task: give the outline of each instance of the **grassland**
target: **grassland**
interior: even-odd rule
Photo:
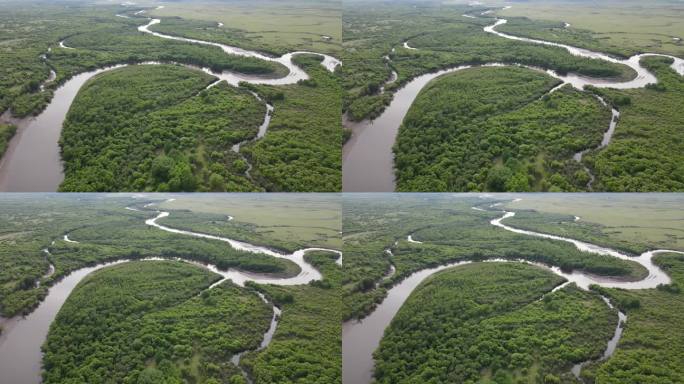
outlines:
[[[509,220],[511,224],[519,225],[565,235],[616,247],[637,254],[641,253],[649,249],[665,249],[684,250],[684,214],[680,209],[684,204],[684,197],[678,194],[537,194],[523,197],[521,201],[508,204],[508,208],[518,211],[535,210],[531,214],[524,212]],[[537,213],[549,214],[548,220],[538,221],[534,225],[521,219],[524,215],[536,216],[537,221],[545,216]],[[580,217],[580,221],[575,221],[574,216]]]
[[[110,89],[99,96],[84,89],[74,106],[76,111],[70,114],[61,144],[66,166],[66,178],[61,191],[339,191],[341,187],[341,131],[339,119],[341,100],[338,77],[322,68],[319,56],[298,55],[294,60],[311,75],[310,81],[283,87],[253,87],[276,107],[268,136],[262,141],[242,145],[240,155],[229,150],[238,141],[253,137],[256,128],[263,120],[263,110],[256,119],[257,102],[246,92],[219,85],[191,99],[189,91],[200,92],[194,85],[182,90],[177,88],[171,93],[183,96],[183,100],[168,100],[152,90],[173,88],[173,82],[152,87],[151,82],[163,82],[163,74],[130,76],[130,82],[121,81],[123,76],[145,71],[140,69],[109,73],[98,77],[100,85]],[[184,64],[269,77],[286,76],[287,67],[275,62],[227,54],[219,47],[166,39],[139,32],[136,28],[148,22],[147,14],[135,15],[139,10],[152,11],[148,6],[90,5],[75,3],[73,7],[0,4],[0,23],[6,27],[0,37],[0,113],[8,109],[16,116],[38,114],[51,100],[55,89],[77,73],[121,63],[134,64],[149,61]],[[253,35],[236,27],[219,28],[215,21],[208,24],[220,33],[198,32],[198,24],[207,29],[207,21],[169,17],[156,27],[171,32],[278,54],[297,49],[334,53],[335,40],[328,41],[319,36],[320,43],[298,30],[334,29],[339,43],[339,2],[297,1],[291,9],[280,3],[265,3],[256,11],[268,13]],[[251,25],[259,17],[254,14],[251,21],[234,10],[240,8],[247,13],[247,3],[236,1],[217,5],[224,14],[204,4],[190,2],[169,4],[183,9],[234,17]],[[306,20],[291,34],[282,30],[290,17],[301,13]],[[138,100],[132,115],[112,105],[123,106],[122,98]],[[132,161],[121,163],[122,148],[133,154]],[[56,74],[54,81],[45,83],[52,69]],[[145,145],[138,146],[137,136],[142,133]],[[167,66],[162,65],[149,70],[163,72]],[[211,122],[205,127],[205,115],[211,115]],[[332,20],[336,20],[338,28],[331,28]],[[250,165],[241,156],[249,157]]]
[[[591,150],[582,157],[582,164],[572,162],[570,149],[597,142],[600,137],[597,122],[608,114],[605,108],[595,108],[598,103],[570,98],[551,101],[553,111],[531,107],[503,117],[500,110],[476,109],[490,121],[478,126],[468,111],[453,109],[453,101],[440,106],[439,100],[459,93],[459,88],[442,90],[428,100],[421,100],[430,89],[425,90],[415,101],[425,108],[413,107],[406,117],[395,148],[397,188],[402,191],[511,191],[579,191],[589,189],[588,182],[595,177],[590,187],[593,191],[628,192],[684,191],[684,170],[680,153],[684,152],[679,128],[684,122],[679,106],[682,102],[682,77],[670,68],[671,59],[647,57],[641,62],[658,77],[659,84],[632,90],[590,90],[605,98],[623,114],[608,147]],[[536,45],[502,38],[481,31],[495,20],[489,17],[465,18],[462,13],[477,14],[485,8],[462,4],[426,2],[411,4],[351,2],[344,13],[345,51],[344,111],[351,120],[372,119],[380,114],[392,99],[393,92],[416,76],[448,67],[489,62],[520,63],[593,77],[631,78],[632,72],[601,61],[566,57],[569,53],[561,48]],[[649,28],[662,37],[669,28],[682,28],[674,21],[682,8],[671,2],[655,2],[643,5],[630,1],[623,3],[609,1],[595,10],[594,23],[611,24],[618,19],[623,29],[611,29],[612,34],[625,40],[617,42],[574,25],[566,29],[562,21],[549,19],[549,13],[531,13],[530,19],[514,18],[500,28],[503,32],[557,41],[623,56],[643,51],[669,53],[683,57],[682,43],[672,40],[645,46],[638,38],[622,31],[628,27],[640,33]],[[594,5],[555,1],[545,5],[535,1],[514,4],[512,8],[500,11],[503,16],[520,9],[520,15],[532,8],[567,7],[567,13],[578,9],[577,18]],[[589,132],[555,135],[570,125]],[[393,69],[398,75],[397,81],[379,91]],[[509,128],[502,142],[490,139]],[[411,50],[402,46],[403,41],[410,41]],[[563,111],[572,111],[569,116],[562,117]],[[468,124],[460,122],[459,118],[469,119]],[[505,164],[514,157],[512,167]],[[584,116],[583,122],[572,118]],[[457,97],[460,107],[463,97]],[[484,83],[482,78],[472,82]]]
[[[580,46],[627,56],[643,52],[655,52],[684,57],[684,43],[674,38],[684,39],[684,25],[680,22],[684,15],[684,8],[677,2],[660,0],[645,2],[631,0],[625,1],[610,0],[599,2],[542,1],[517,2],[509,9],[496,11],[502,17],[526,17],[530,19],[554,22],[547,25],[545,29],[536,31],[526,28],[505,27],[501,30],[512,31],[517,30],[523,32],[527,35],[548,38],[553,41],[564,42],[576,42]],[[562,31],[563,21],[571,24],[570,32]]]
[[[476,263],[443,271],[423,282],[411,295],[387,329],[376,355],[375,379],[377,383],[450,382],[513,383],[577,383],[569,369],[576,363],[601,357],[616,324],[615,311],[608,308],[595,293],[606,296],[628,316],[615,353],[608,360],[591,363],[581,370],[583,382],[591,384],[680,383],[684,377],[680,362],[684,354],[682,320],[684,272],[684,255],[661,254],[654,261],[672,277],[673,283],[646,290],[603,289],[595,286],[588,292],[569,286],[550,294],[545,294],[560,281],[557,277],[529,265]],[[373,302],[382,300],[388,288],[412,271],[461,259],[481,260],[499,252],[524,258],[531,258],[535,251],[558,256],[558,260],[546,263],[577,261],[569,252],[549,248],[529,237],[519,241],[494,231],[485,235],[476,216],[489,223],[488,215],[501,213],[474,211],[469,206],[487,207],[494,201],[510,197],[443,194],[394,194],[381,197],[370,195],[344,196],[345,267],[348,285],[359,272],[368,278],[360,280],[355,291],[342,290],[345,310],[357,315],[372,310]],[[639,252],[655,248],[682,248],[681,196],[672,194],[527,194],[509,196],[524,198],[505,207],[518,213],[507,222],[517,227],[528,227],[543,232],[567,235],[581,240]],[[396,275],[382,278],[390,262],[397,268]],[[423,244],[409,243],[405,240],[408,234]],[[382,251],[389,247],[391,254]]]
[[[182,219],[177,220],[172,216],[166,219],[169,224],[180,224],[208,232],[241,237],[246,236],[257,244],[274,244],[291,251],[308,246],[315,246],[341,249],[340,231],[341,227],[341,204],[339,195],[318,194],[270,194],[266,197],[248,194],[233,194],[228,198],[208,198],[188,194],[175,201],[162,203],[161,208],[202,214],[202,217],[211,218],[199,227],[200,223],[195,224]],[[235,226],[244,226],[241,231]],[[227,215],[235,218],[229,221]],[[180,216],[186,212],[179,212]]]
[[[658,84],[630,90],[591,90],[603,97],[621,112],[620,120],[609,146],[598,151],[591,151],[583,158],[583,162],[597,178],[592,188],[597,191],[632,192],[645,192],[680,191],[684,189],[684,170],[680,154],[684,149],[681,139],[681,129],[684,119],[680,106],[684,97],[684,79],[670,67],[672,60],[668,58],[646,57],[640,62],[658,77]],[[672,43],[662,45],[654,38],[653,45],[643,47],[639,38],[613,28],[615,34],[626,41],[616,42],[602,35],[593,35],[587,31],[559,30],[556,22],[513,20],[510,25],[504,26],[508,32],[564,42],[624,56],[644,51],[667,53],[684,57],[684,49],[679,41],[676,45],[677,49],[671,49]],[[606,17],[607,8],[598,7],[594,10],[597,24],[607,20],[609,24],[616,20],[624,26],[637,31],[648,29],[658,32],[659,28],[676,26],[683,32],[680,23],[673,23],[671,17],[683,11],[672,3],[655,2],[643,7],[628,1],[623,7],[611,8],[609,12],[618,12],[616,17]],[[640,22],[634,21],[630,17],[639,14]],[[623,18],[625,13],[632,16]]]
[[[219,48],[163,39],[138,32],[137,27],[147,22],[146,18],[123,18],[114,16],[120,12],[126,12],[128,8],[120,6],[74,3],[67,7],[44,2],[2,2],[0,6],[0,22],[3,26],[0,40],[0,112],[10,109],[15,116],[25,116],[39,113],[50,101],[56,88],[74,75],[89,70],[115,64],[148,61],[172,61],[209,67],[219,70],[234,70],[239,72],[282,75],[285,67],[264,60],[227,55]],[[56,71],[56,79],[41,89],[41,84],[47,80],[51,69]],[[63,40],[72,49],[61,48],[58,43]]]
[[[216,36],[223,36],[223,39],[229,39],[238,33],[243,41],[235,40],[238,46],[281,54],[288,51],[303,50],[333,54],[339,51],[342,38],[341,23],[341,2],[329,0],[299,0],[284,2],[269,0],[256,2],[241,1],[219,2],[205,1],[170,3],[165,3],[164,8],[152,10],[151,15],[162,17],[178,17],[195,21],[205,21],[203,34],[216,42]],[[322,36],[327,36],[332,39],[328,40]],[[218,27],[219,21],[224,26]]]
[[[511,64],[518,63],[553,69],[561,73],[573,72],[592,77],[633,78],[634,72],[625,66],[573,56],[563,49],[504,39],[485,32],[482,28],[493,23],[495,19],[486,17],[474,19],[463,17],[463,13],[472,12],[474,8],[463,5],[443,4],[435,2],[405,3],[385,3],[362,1],[344,2],[343,22],[344,36],[343,70],[344,110],[353,121],[377,117],[391,100],[393,92],[416,76],[459,65],[498,62]],[[385,88],[386,93],[379,93],[379,89],[390,76],[392,69],[398,73],[397,81]],[[408,39],[416,49],[406,49],[401,45]],[[383,56],[388,56],[390,60],[386,61]]]
[[[133,262],[106,268],[90,276],[72,293],[51,331],[46,346],[46,382],[62,382],[66,380],[97,382],[96,376],[106,370],[118,380],[161,382],[165,380],[186,380],[192,382],[244,383],[244,377],[229,360],[231,355],[239,351],[256,349],[271,317],[270,308],[262,303],[252,291],[261,291],[282,310],[272,342],[266,349],[249,353],[240,361],[254,383],[339,383],[341,375],[341,308],[339,292],[341,269],[335,262],[338,256],[328,252],[310,252],[304,257],[323,273],[323,279],[301,287],[250,284],[244,289],[226,283],[202,292],[218,276],[193,266],[178,262]],[[238,218],[244,215],[254,222],[274,223],[296,217],[300,227],[289,229],[305,237],[307,211],[312,210],[310,229],[317,230],[316,226],[340,222],[327,215],[339,215],[339,208],[334,209],[336,195],[271,195],[235,195],[175,195],[176,201],[164,203],[162,208],[173,212],[163,224],[203,231],[210,225],[221,228],[213,232],[240,234],[256,231],[258,239],[275,248],[289,243],[274,241],[270,232],[254,224],[240,223]],[[84,222],[68,233],[78,244],[59,241],[50,247],[50,259],[62,274],[62,259],[70,258],[74,267],[89,254],[111,252],[124,242],[140,250],[129,257],[142,257],[155,254],[193,258],[171,238],[165,238],[163,249],[152,237],[156,230],[141,231],[133,222],[122,222],[114,209],[118,206],[121,214],[145,215],[123,209],[123,202],[138,208],[148,203],[150,198],[108,197],[111,206],[101,204],[103,197],[95,197],[99,204],[85,203],[91,195],[80,195],[72,207],[63,202],[69,198],[58,195],[59,201],[47,206],[36,204],[49,212],[46,217],[74,224],[75,217],[65,218],[61,211],[79,207],[78,215]],[[201,245],[215,242],[199,239],[187,245],[206,257],[212,257],[209,249]],[[36,234],[25,231],[6,234],[3,240],[10,242],[22,238],[33,239]],[[66,343],[75,328],[81,333],[74,349]],[[91,208],[98,213],[100,223],[89,223]],[[221,212],[239,215],[229,223]],[[146,244],[143,250],[138,236],[145,237]],[[15,216],[16,220],[26,222],[26,218]],[[250,253],[255,263],[260,257]],[[240,207],[239,213],[234,213],[232,207]],[[274,275],[289,276],[291,271]],[[199,207],[197,212],[188,211],[192,207]],[[194,240],[182,235],[181,240]],[[54,231],[56,222],[48,227]]]
[[[204,291],[218,276],[203,269],[180,262],[137,261],[105,268],[90,276],[72,293],[51,330],[46,347],[45,382],[99,382],[105,371],[118,382],[190,382],[244,384],[246,379],[229,360],[234,352],[257,348],[273,312],[252,291],[261,291],[282,310],[274,337],[268,348],[246,354],[241,363],[255,383],[335,384],[341,382],[341,308],[339,290],[343,270],[335,261],[338,255],[328,252],[310,252],[304,257],[322,273],[324,279],[304,286],[283,286],[249,284],[245,289],[226,283]],[[52,283],[72,270],[106,260],[133,259],[150,256],[177,257],[216,264],[220,268],[234,268],[286,277],[300,272],[293,263],[258,254],[234,251],[224,243],[163,232],[145,225],[144,220],[155,215],[155,211],[131,211],[123,208],[129,206],[141,209],[150,202],[161,203],[171,195],[50,194],[5,196],[0,199],[0,291],[0,307],[3,316],[29,312],[42,298]],[[174,217],[180,217],[183,227],[229,235],[253,233],[258,244],[285,250],[296,242],[303,246],[319,245],[318,241],[333,245],[333,235],[339,237],[339,204],[337,195],[249,194],[236,195],[176,194],[175,201],[162,204],[162,209],[172,211],[167,223],[175,226]],[[49,262],[57,268],[54,275],[43,278]],[[65,232],[76,243],[62,241]],[[228,222],[226,214],[236,215]],[[33,283],[40,279],[40,288]]]

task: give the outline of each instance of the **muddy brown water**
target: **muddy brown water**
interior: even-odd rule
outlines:
[[[56,90],[53,98],[45,110],[37,116],[24,119],[14,119],[7,113],[3,114],[0,122],[9,122],[18,126],[17,134],[10,142],[7,150],[0,162],[0,192],[56,192],[64,178],[63,167],[58,143],[64,121],[71,105],[81,87],[91,78],[97,74],[126,65],[119,65],[82,73],[73,77]],[[215,73],[206,68],[188,67],[202,70],[237,87],[241,81],[254,84],[287,85],[309,78],[305,71],[293,63],[293,56],[300,54],[313,54],[323,57],[321,65],[333,72],[342,62],[331,56],[315,52],[303,51],[290,52],[280,57],[274,58],[260,53],[222,44],[167,35],[151,31],[149,27],[161,23],[160,19],[149,19],[148,24],[138,27],[138,30],[162,38],[220,47],[227,54],[256,58],[281,64],[288,68],[288,75],[279,78],[251,75],[228,71]],[[266,127],[262,125],[259,129],[260,138],[265,134],[272,110],[269,104],[264,120]],[[63,40],[58,45],[63,49],[75,49]]]
[[[351,320],[344,323],[343,328],[343,384],[367,384],[372,382],[374,364],[373,353],[378,347],[385,330],[408,297],[423,281],[437,272],[471,263],[469,260],[417,271],[390,289],[385,299],[366,317],[361,320]],[[503,221],[514,216],[514,212],[503,212],[501,217],[491,220],[491,224],[504,230],[524,235],[571,243],[581,251],[596,254],[605,255],[636,262],[647,269],[648,275],[639,281],[627,281],[585,273],[581,271],[563,272],[557,267],[520,260],[491,260],[487,262],[521,262],[538,266],[565,278],[568,283],[574,283],[579,287],[586,290],[592,283],[603,287],[630,289],[645,289],[654,288],[661,284],[668,284],[672,281],[665,272],[652,262],[652,258],[659,253],[684,253],[679,251],[667,250],[648,251],[638,256],[630,256],[616,250],[569,238],[520,229],[504,224]],[[604,360],[614,352],[622,332],[621,324],[627,318],[620,312],[616,331],[604,354]],[[578,375],[583,365],[574,366],[572,371]],[[421,245],[414,240],[415,247]],[[413,240],[409,235],[408,241]],[[609,308],[613,306],[608,302]]]
[[[26,316],[0,319],[4,331],[0,335],[0,384],[36,384],[41,382],[42,345],[46,339],[51,324],[69,295],[81,280],[93,272],[107,267],[131,261],[127,259],[82,268],[72,272],[49,288],[48,294],[36,309]],[[287,285],[302,285],[322,278],[321,272],[304,260],[305,253],[313,251],[322,251],[335,253],[339,256],[337,264],[341,266],[342,254],[338,250],[322,248],[309,248],[297,250],[291,254],[284,254],[263,246],[256,245],[228,238],[172,228],[158,223],[156,221],[168,216],[169,212],[157,212],[156,216],[145,221],[146,224],[167,232],[223,242],[234,249],[248,252],[264,254],[274,257],[288,260],[298,265],[300,271],[295,277],[281,278],[266,274],[253,273],[232,269],[225,271],[218,269],[215,265],[186,261],[207,269],[222,276],[222,279],[212,285],[210,289],[227,280],[241,286],[250,281],[262,284]],[[275,333],[280,310],[274,306],[271,324],[264,334],[259,350],[267,347]],[[76,241],[65,235],[63,241],[71,242]],[[232,358],[238,363],[242,352]],[[161,258],[147,258],[146,260],[165,260]],[[135,207],[128,210],[138,211]],[[260,295],[261,299],[266,301],[265,297]],[[173,260],[185,261],[180,259]]]
[[[394,156],[392,150],[400,127],[408,110],[422,89],[432,80],[443,75],[471,67],[469,66],[460,66],[416,77],[395,93],[392,101],[377,119],[354,122],[347,120],[343,121],[346,128],[352,130],[352,136],[345,145],[343,151],[343,191],[348,192],[390,192],[396,189],[394,170]],[[642,58],[648,56],[657,56],[668,57],[674,60],[672,67],[679,75],[684,75],[684,60],[674,56],[650,53],[641,54],[622,60],[605,54],[567,45],[540,40],[518,37],[497,31],[495,28],[506,23],[506,19],[496,19],[494,23],[483,28],[485,32],[494,34],[503,38],[537,44],[565,48],[571,55],[603,60],[613,63],[625,65],[633,69],[636,74],[635,78],[625,81],[610,79],[593,78],[575,74],[562,75],[550,70],[543,70],[549,75],[582,90],[587,84],[600,88],[610,88],[627,89],[642,88],[649,84],[658,82],[656,77],[639,63]],[[410,46],[408,40],[401,43],[405,49],[421,50]],[[614,130],[614,124],[607,131],[609,140]],[[491,63],[484,66],[501,65],[500,63]]]

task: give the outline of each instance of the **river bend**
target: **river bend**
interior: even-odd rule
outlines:
[[[124,259],[82,268],[71,272],[49,288],[48,293],[44,300],[27,316],[2,319],[3,331],[0,335],[0,370],[3,382],[15,384],[36,384],[41,382],[41,368],[42,356],[41,347],[46,338],[51,324],[69,295],[82,279],[97,270],[136,260]],[[178,258],[173,259],[154,257],[142,259],[143,261],[156,260],[175,260],[187,262],[207,269],[223,277],[207,289],[211,289],[227,280],[244,287],[246,282],[287,286],[308,284],[310,282],[322,279],[321,273],[304,259],[305,253],[315,251],[331,252],[338,255],[337,264],[342,265],[342,253],[338,250],[323,248],[308,248],[297,250],[291,254],[282,253],[266,247],[224,237],[177,229],[160,224],[158,220],[169,216],[169,212],[156,211],[156,216],[145,221],[147,225],[170,233],[225,242],[231,248],[242,251],[262,254],[291,261],[299,266],[300,271],[296,276],[281,278],[266,274],[247,272],[235,269],[221,270],[214,265]],[[274,335],[281,312],[279,308],[273,305],[273,316],[269,328],[264,334],[259,350],[266,348]],[[231,360],[238,364],[242,356],[247,350],[233,356]],[[70,243],[76,243],[66,234],[61,240]],[[257,293],[262,300],[270,304],[263,294]],[[54,273],[54,268],[51,263],[48,275]],[[126,207],[131,211],[143,211],[134,207]],[[243,374],[249,382],[248,374],[243,370]]]
[[[374,366],[373,353],[378,347],[387,327],[401,307],[416,287],[427,278],[440,271],[473,263],[470,261],[460,261],[418,271],[413,273],[390,289],[385,298],[369,315],[361,320],[349,320],[343,324],[343,384],[370,384],[372,380]],[[663,253],[677,253],[684,254],[684,252],[672,250],[654,250],[645,252],[639,256],[633,257],[616,250],[569,238],[531,231],[519,229],[503,223],[503,221],[514,216],[515,212],[501,211],[502,216],[489,222],[492,225],[505,230],[523,235],[572,243],[579,251],[610,256],[639,263],[648,270],[648,275],[640,280],[634,281],[594,275],[580,271],[564,272],[557,267],[524,260],[491,259],[484,262],[520,262],[538,266],[566,279],[566,283],[556,287],[553,291],[560,289],[570,283],[575,283],[579,288],[587,290],[592,283],[602,287],[629,289],[645,289],[654,288],[661,284],[670,284],[671,278],[651,260],[655,255]],[[622,332],[621,326],[626,321],[626,317],[622,312],[618,312],[618,321],[614,337],[611,339],[601,360],[607,359],[614,352]],[[572,372],[578,377],[582,368],[588,361],[573,366]],[[501,204],[497,203],[489,207],[493,209]],[[479,207],[472,207],[479,211],[487,211]],[[608,306],[612,308],[612,304],[604,297]]]
[[[17,126],[17,130],[0,162],[0,192],[56,192],[64,177],[59,140],[63,124],[70,107],[82,86],[93,77],[103,72],[127,66],[129,64],[121,64],[81,73],[74,76],[56,89],[52,100],[40,114],[22,119],[15,118],[7,111],[0,116],[0,122],[10,123]],[[140,32],[150,34],[161,38],[219,47],[227,54],[260,59],[281,64],[289,70],[288,74],[280,78],[251,75],[228,71],[216,73],[209,69],[186,65],[188,68],[201,70],[234,86],[238,86],[241,81],[252,84],[286,85],[310,78],[305,71],[293,63],[293,56],[301,54],[311,54],[323,57],[321,65],[331,72],[341,65],[341,61],[329,55],[306,51],[299,51],[287,53],[280,57],[275,58],[256,52],[213,42],[178,37],[150,31],[151,26],[159,24],[162,20],[150,18],[148,23],[137,28]],[[272,105],[266,104],[265,117],[254,140],[262,138],[266,133],[273,109]],[[76,48],[68,46],[63,39],[58,44],[59,48],[71,50]],[[239,152],[240,146],[250,139],[233,147],[234,151]],[[247,177],[252,166],[248,161]],[[45,84],[53,80],[52,73]],[[160,63],[146,62],[142,64],[158,64]],[[138,17],[144,10],[135,13]]]
[[[390,192],[396,190],[393,147],[400,127],[410,107],[422,89],[432,80],[440,76],[473,67],[466,64],[415,77],[394,93],[393,99],[380,116],[372,120],[367,119],[359,122],[345,121],[345,127],[353,132],[343,149],[343,191],[348,192]],[[623,81],[588,77],[571,73],[562,75],[552,70],[528,66],[523,67],[541,71],[561,81],[561,85],[569,84],[581,90],[587,85],[603,88],[631,89],[644,87],[648,84],[657,83],[657,78],[639,63],[642,58],[648,56],[659,56],[673,59],[672,69],[684,77],[684,60],[674,56],[651,53],[639,54],[624,60],[614,58],[606,54],[542,40],[519,37],[497,31],[496,27],[506,23],[506,19],[496,18],[494,24],[484,27],[484,31],[503,38],[536,44],[560,47],[574,55],[628,66],[636,72],[636,76],[633,80]],[[613,118],[603,138],[608,140],[597,149],[605,147],[609,143],[617,123],[616,116],[619,112],[613,108]],[[486,66],[519,65],[514,63],[489,63],[478,67]],[[403,49],[420,50],[410,46],[408,41],[402,41]],[[594,176],[589,172],[591,180],[588,186],[590,190]],[[492,10],[483,12],[482,16],[489,14]],[[469,18],[477,18],[472,15],[463,15]],[[380,88],[383,92],[387,83]],[[397,80],[391,77],[392,82]]]

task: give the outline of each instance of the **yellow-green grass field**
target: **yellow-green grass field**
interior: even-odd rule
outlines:
[[[204,195],[196,196],[192,194],[176,196],[176,200],[161,204],[162,209],[185,209],[199,213],[223,214],[233,216],[236,222],[248,223],[257,226],[256,231],[271,239],[276,243],[282,242],[287,243],[295,242],[305,244],[309,246],[317,246],[341,249],[341,200],[337,194],[284,194],[270,193],[265,195],[247,194],[213,195]]]
[[[328,53],[336,52],[340,46],[342,37],[341,16],[341,2],[336,0],[236,1],[224,2],[197,2],[163,3],[164,8],[151,11],[152,16],[165,17],[181,17],[187,19],[221,22],[228,28],[235,28],[248,32],[248,37],[269,46],[285,46],[294,49]],[[331,40],[327,40],[322,37],[327,35]]]
[[[684,250],[684,209],[684,195],[680,194],[535,194],[523,196],[521,201],[507,204],[507,208],[516,210],[523,209],[533,209],[537,211],[578,216],[585,222],[599,224],[605,226],[602,232],[613,240],[637,243],[642,244],[652,249],[657,248],[665,249]]]
[[[684,2],[657,1],[613,0],[600,2],[540,1],[532,1],[523,3],[515,2],[511,8],[496,12],[501,16],[522,16],[538,20],[563,21],[571,24],[571,28],[586,29],[595,32],[594,37],[606,47],[626,48],[634,53],[645,52],[652,52],[670,54],[684,58],[684,41],[675,39],[684,39]]]

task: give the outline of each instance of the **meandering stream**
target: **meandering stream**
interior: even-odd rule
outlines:
[[[606,147],[611,141],[617,125],[620,116],[620,112],[615,107],[609,106],[603,98],[597,95],[594,95],[604,107],[611,107],[611,118],[608,129],[604,133],[603,138],[599,146],[595,148],[593,150],[599,150]],[[587,183],[587,190],[591,191],[593,188],[593,184],[595,180],[595,177],[590,169],[581,163],[584,154],[592,150],[590,147],[574,154],[573,159],[581,165],[590,178],[590,179]]]
[[[123,67],[129,64],[122,64],[85,72],[74,76],[56,90],[52,99],[44,111],[36,116],[20,119],[11,117],[8,110],[0,118],[0,122],[12,123],[18,127],[17,132],[10,142],[6,152],[0,161],[0,192],[55,192],[64,178],[59,142],[63,124],[70,107],[78,92],[85,83],[94,76],[106,71]],[[218,73],[213,72],[209,69],[186,65],[193,69],[199,69],[234,86],[238,86],[241,81],[254,84],[287,85],[309,78],[306,72],[291,61],[296,54],[313,54],[323,57],[321,65],[331,72],[342,63],[338,59],[325,54],[306,51],[295,51],[276,58],[252,51],[217,43],[168,35],[151,31],[150,27],[159,24],[162,20],[150,18],[148,23],[138,27],[139,32],[147,33],[161,38],[219,47],[227,54],[255,58],[281,64],[289,70],[287,75],[279,78],[245,74],[229,71]],[[272,105],[266,104],[265,116],[256,137],[238,144],[232,149],[239,152],[240,145],[252,140],[257,140],[266,134],[273,109]],[[58,43],[61,49],[74,49],[63,40]],[[246,176],[250,177],[249,170],[253,166],[248,162],[248,168]],[[160,64],[146,61],[144,64]],[[144,10],[135,13],[139,16]]]
[[[371,384],[374,366],[373,353],[378,347],[385,330],[408,297],[425,279],[440,271],[473,263],[470,261],[461,261],[415,272],[389,290],[385,299],[364,319],[347,321],[343,326],[343,384]],[[660,284],[667,284],[671,282],[670,277],[651,260],[654,256],[661,253],[684,253],[672,250],[655,250],[646,252],[637,257],[629,256],[617,250],[569,238],[520,229],[504,224],[503,221],[514,216],[515,212],[501,211],[502,217],[491,220],[490,224],[505,230],[523,235],[571,243],[580,251],[610,256],[639,263],[649,272],[645,278],[637,281],[626,281],[622,279],[594,275],[580,271],[564,272],[557,267],[523,260],[507,260],[499,259],[489,260],[485,262],[520,262],[538,266],[566,279],[566,283],[553,290],[557,290],[570,283],[574,283],[579,287],[586,290],[593,284],[608,288],[641,289],[655,288]],[[607,359],[614,352],[622,332],[622,325],[626,319],[624,313],[620,312],[614,337],[610,340],[602,359]],[[578,376],[586,361],[573,367],[572,373]],[[487,211],[479,207],[472,207],[479,211]],[[608,306],[612,308],[612,304],[604,297]],[[490,207],[494,208],[500,204],[495,204]]]
[[[107,267],[133,261],[129,259],[124,259],[75,270],[50,287],[47,295],[37,308],[25,317],[2,319],[3,331],[0,335],[0,370],[3,382],[15,384],[35,384],[41,382],[41,366],[42,356],[41,347],[47,336],[50,325],[69,295],[81,280],[93,272]],[[248,282],[288,286],[305,284],[322,279],[321,273],[304,259],[305,253],[313,251],[331,252],[338,255],[337,264],[342,265],[342,253],[338,250],[323,248],[308,248],[297,250],[291,254],[282,253],[266,247],[224,237],[177,229],[160,224],[156,221],[169,216],[169,212],[157,211],[157,215],[145,221],[146,225],[171,233],[225,242],[231,248],[242,251],[262,254],[291,261],[299,267],[300,271],[295,277],[280,277],[231,269],[224,271],[218,269],[215,265],[177,258],[171,259],[187,262],[207,269],[223,277],[207,289],[210,289],[228,280],[242,287]],[[268,346],[275,332],[280,314],[280,309],[273,305],[273,315],[270,326],[264,335],[258,351]],[[235,355],[231,360],[238,364],[242,356],[247,350]],[[62,240],[68,242],[77,242],[65,235]],[[170,260],[156,257],[141,260]],[[143,211],[134,207],[126,207],[132,211]],[[261,299],[270,304],[263,295],[258,294]],[[51,264],[49,275],[55,271]],[[243,370],[246,380],[251,380]]]
[[[400,127],[408,110],[422,89],[432,80],[440,76],[473,67],[471,66],[459,66],[422,75],[413,79],[395,92],[393,100],[380,116],[372,120],[364,120],[359,122],[345,121],[345,127],[352,131],[352,136],[345,145],[343,151],[343,191],[348,192],[390,192],[395,190],[394,157],[392,150]],[[610,79],[592,78],[575,74],[561,75],[554,71],[535,67],[524,66],[531,69],[540,70],[561,81],[562,85],[569,84],[579,89],[587,85],[603,88],[631,89],[644,87],[648,84],[657,82],[656,76],[640,65],[641,58],[648,56],[657,56],[668,57],[674,60],[672,67],[677,73],[684,76],[684,60],[675,56],[651,53],[636,55],[624,60],[614,58],[606,54],[562,44],[540,40],[519,37],[496,31],[496,27],[506,23],[506,19],[496,18],[494,24],[484,27],[484,31],[503,38],[537,44],[560,47],[577,56],[604,60],[609,62],[628,66],[636,72],[636,76],[633,80],[621,81]],[[598,149],[608,145],[615,129],[617,110],[613,108],[613,118],[604,136],[604,143]],[[410,46],[408,41],[402,41],[403,49],[420,50]],[[482,66],[504,65],[513,66],[518,64],[512,63],[490,63]],[[590,190],[594,177],[589,171],[591,180],[588,186]],[[485,11],[481,16],[485,16],[492,11]],[[477,18],[472,15],[463,15],[469,18]]]

